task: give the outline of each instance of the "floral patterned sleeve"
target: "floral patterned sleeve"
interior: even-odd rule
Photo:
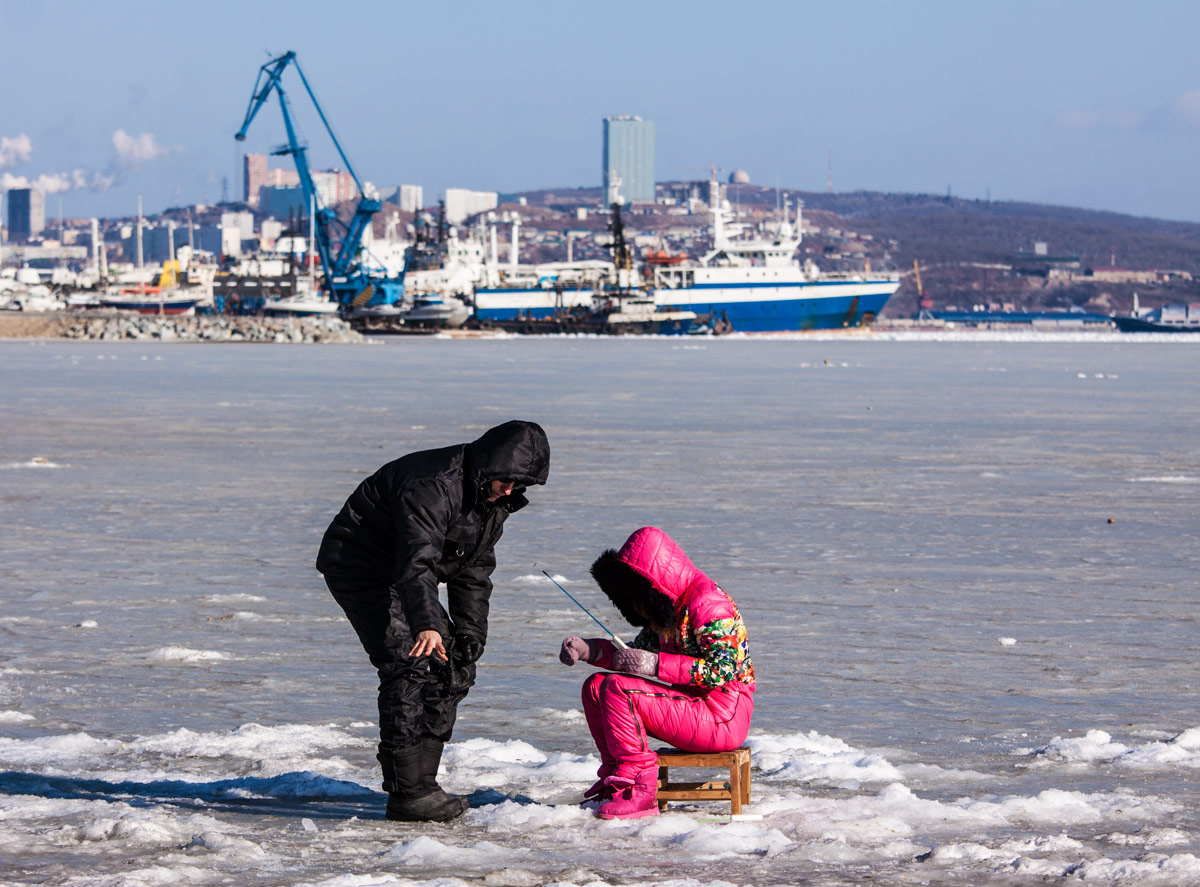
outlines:
[[[749,663],[747,652],[747,637],[745,627],[740,618],[729,618],[712,621],[697,627],[694,633],[694,639],[699,648],[690,673],[690,683],[697,686],[712,688],[720,687],[736,679],[745,680],[744,674]]]

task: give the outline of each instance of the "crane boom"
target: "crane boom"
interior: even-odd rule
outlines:
[[[242,124],[235,136],[237,141],[244,141],[249,127],[272,93],[277,94],[287,136],[287,144],[271,152],[276,155],[290,155],[294,161],[306,205],[314,208],[317,250],[322,267],[325,288],[329,295],[344,306],[356,303],[363,292],[370,291],[365,302],[391,304],[398,300],[404,280],[370,279],[357,264],[357,256],[364,232],[382,206],[380,201],[366,195],[361,182],[316,97],[293,51],[289,51],[260,67]],[[288,66],[294,67],[312,104],[357,188],[360,198],[351,221],[343,226],[333,208],[322,205],[308,164],[307,149],[297,135],[282,77]],[[342,228],[336,252],[332,236],[338,228]]]

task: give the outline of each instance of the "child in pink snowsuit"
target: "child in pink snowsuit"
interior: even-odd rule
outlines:
[[[689,752],[716,752],[737,749],[746,738],[752,713],[755,682],[744,623],[733,600],[691,562],[684,552],[661,529],[646,527],[633,533],[619,551],[607,550],[594,562],[590,573],[628,622],[642,629],[628,649],[620,650],[608,639],[567,637],[563,642],[559,660],[570,666],[580,659],[610,671],[591,675],[582,690],[584,712],[601,757],[598,781],[584,795],[602,800],[597,815],[608,820],[656,815],[657,757],[648,740],[652,737]]]

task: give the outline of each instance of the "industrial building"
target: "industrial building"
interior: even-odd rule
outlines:
[[[654,157],[655,144],[654,123],[635,116],[606,117],[603,122],[602,157],[602,187],[606,196],[614,174],[619,185],[618,193],[626,203],[637,201],[653,202],[655,198],[655,180]]]
[[[264,186],[259,189],[256,205],[259,211],[264,214],[280,218],[307,217],[308,211],[303,190],[298,184],[294,186]]]

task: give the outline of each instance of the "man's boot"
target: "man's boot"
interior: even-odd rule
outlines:
[[[466,797],[448,794],[439,785],[436,778],[445,743],[432,738],[426,737],[421,740],[422,758],[423,786],[437,797],[442,799],[448,809],[454,804],[459,804],[459,815],[469,809],[469,802]]]
[[[456,799],[451,799],[443,793],[433,791],[425,785],[422,745],[415,745],[388,751],[381,751],[377,757],[382,766],[384,778],[383,787],[388,793],[386,816],[387,820],[406,821],[448,821],[461,815],[463,808]]]

